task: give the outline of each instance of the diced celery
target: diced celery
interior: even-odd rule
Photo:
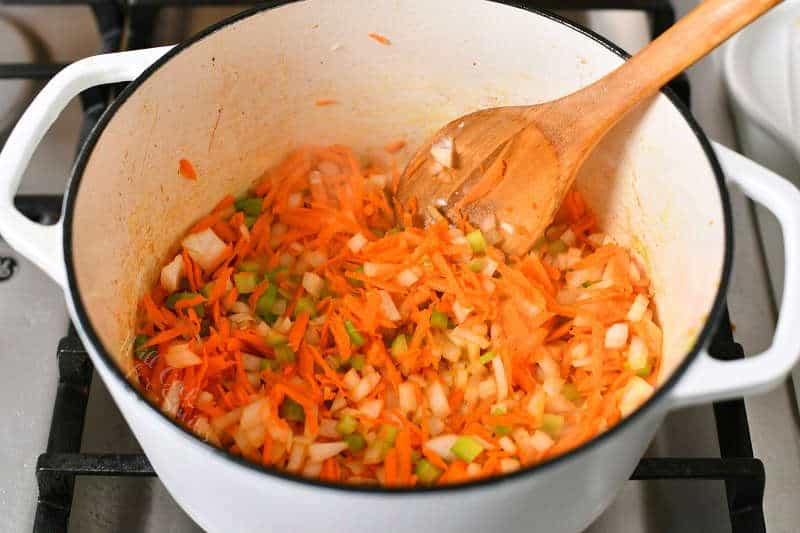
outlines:
[[[250,229],[256,222],[258,218],[257,216],[245,215],[244,219],[244,223],[247,228]]]
[[[358,371],[362,370],[365,364],[365,357],[361,354],[352,355],[349,361],[351,368],[352,368]]]
[[[497,425],[494,429],[494,433],[497,435],[503,436],[509,434],[511,430],[511,427],[506,425]]]
[[[261,370],[275,370],[277,365],[276,366],[276,361],[275,361],[271,359],[262,359],[261,363],[260,361],[260,366]]]
[[[581,400],[582,396],[575,385],[571,383],[567,383],[563,385],[561,391],[562,395],[569,401],[574,402]]]
[[[363,337],[359,331],[355,327],[351,320],[346,320],[344,324],[345,328],[350,339],[352,343],[356,346],[360,346],[364,345],[365,341]]]
[[[485,261],[481,259],[472,259],[468,264],[468,268],[473,272],[477,273],[482,271],[485,267]]]
[[[434,309],[431,314],[430,319],[430,323],[433,328],[445,330],[448,327],[449,321],[447,314],[443,312]]]
[[[211,292],[213,289],[215,282],[214,283],[213,281],[206,284],[200,289],[200,293],[206,298],[210,297]]]
[[[493,408],[490,413],[493,416],[497,416],[506,414],[507,412],[506,408],[501,406],[499,406]]]
[[[484,354],[480,356],[479,361],[482,364],[486,364],[490,362],[496,357],[496,353],[492,351],[489,351],[484,353]]]
[[[265,278],[271,282],[275,280],[281,272],[287,271],[287,267],[283,266],[279,266],[274,269],[270,271],[269,271],[264,274]]]
[[[420,483],[425,484],[432,484],[437,480],[442,473],[441,469],[426,459],[421,459],[416,463],[415,470],[415,475]]]
[[[316,316],[316,306],[314,302],[311,298],[305,296],[298,298],[295,308],[294,312],[294,316],[296,317],[303,313],[308,313],[310,317]]]
[[[356,453],[362,451],[366,445],[366,441],[361,434],[354,433],[347,435],[343,436],[343,441],[347,443],[349,449],[352,453]]]
[[[451,452],[459,458],[468,463],[472,462],[484,449],[484,448],[478,441],[471,437],[467,436],[459,436],[451,448]]]
[[[134,347],[134,352],[137,359],[147,362],[158,354],[158,350],[155,346],[151,347],[144,347],[144,345],[149,339],[148,335],[138,335],[135,340]]]
[[[543,415],[541,428],[539,428],[553,438],[556,438],[564,424],[564,415],[550,414],[549,413]]]
[[[303,407],[298,403],[290,398],[286,397],[280,405],[279,412],[280,416],[285,419],[290,421],[301,422],[305,421],[305,413]]]
[[[592,286],[590,285],[593,285],[593,282],[589,281],[586,281],[582,283],[582,287],[584,288],[588,288]]]
[[[242,211],[249,216],[258,216],[261,212],[263,203],[263,199],[251,197],[246,197],[235,201],[235,210]]]
[[[480,230],[474,230],[466,235],[466,238],[472,249],[476,253],[481,253],[485,252],[487,245],[485,238]]]
[[[532,248],[533,249],[537,249],[539,248],[546,243],[546,237],[543,235],[536,240]]]
[[[243,261],[238,265],[237,270],[241,272],[253,272],[258,273],[261,269],[261,265],[256,261]]]
[[[398,432],[398,428],[392,425],[387,424],[383,424],[380,429],[378,437],[388,448],[394,446],[396,438]]]
[[[259,298],[256,304],[256,312],[258,315],[266,320],[264,317],[272,313],[272,309],[277,297],[277,284],[271,283]]]
[[[351,434],[355,432],[358,426],[358,422],[356,418],[351,415],[347,414],[342,417],[336,424],[336,431],[342,435],[347,435]]]
[[[557,255],[566,251],[567,250],[567,246],[562,240],[558,239],[549,243],[548,250],[551,255]]]
[[[235,274],[234,275],[234,284],[239,294],[251,294],[258,284],[258,276],[253,272],[240,272]]]
[[[636,375],[640,377],[645,378],[649,376],[651,374],[652,370],[652,366],[650,362],[648,362],[644,367],[636,371]]]
[[[294,363],[296,360],[296,354],[289,346],[285,344],[281,344],[274,347],[275,356],[277,361],[283,364],[290,363]]]
[[[400,333],[393,341],[390,348],[391,354],[395,357],[399,357],[407,353],[408,349],[408,343],[406,335]]]
[[[271,330],[266,337],[267,344],[274,347],[284,344],[288,341],[287,337],[281,334]]]

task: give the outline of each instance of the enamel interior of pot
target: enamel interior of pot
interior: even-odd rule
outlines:
[[[512,7],[485,1],[398,2],[390,0],[331,2],[311,0],[264,11],[222,28],[191,45],[155,71],[119,108],[99,138],[84,171],[75,206],[73,228],[73,254],[79,290],[92,323],[103,344],[127,375],[133,376],[130,353],[137,301],[153,284],[165,259],[171,258],[183,233],[226,194],[238,195],[293,147],[302,143],[346,143],[362,153],[378,152],[386,142],[402,137],[408,141],[402,163],[422,140],[452,118],[482,107],[533,103],[553,99],[584,86],[623,61],[600,43],[556,21]],[[621,244],[635,248],[645,259],[655,285],[657,309],[664,333],[664,361],[659,378],[663,382],[685,357],[709,315],[721,277],[724,253],[723,213],[714,173],[693,131],[667,98],[660,95],[624,120],[598,147],[583,168],[577,183],[606,230]],[[199,172],[195,183],[178,176],[178,160],[187,157]],[[367,32],[382,33],[392,41],[388,47],[369,39]],[[319,108],[315,100],[333,98],[338,104]]]

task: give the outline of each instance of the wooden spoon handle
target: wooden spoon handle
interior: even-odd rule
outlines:
[[[655,93],[668,82],[742,28],[782,0],[706,0],[619,68],[586,88],[553,102],[561,115],[568,115],[576,132],[590,137],[582,139],[591,146],[628,111],[641,101]]]

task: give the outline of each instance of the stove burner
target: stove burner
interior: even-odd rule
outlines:
[[[4,256],[0,256],[0,283],[9,280],[13,276],[16,269],[18,265],[17,261],[12,257]]]

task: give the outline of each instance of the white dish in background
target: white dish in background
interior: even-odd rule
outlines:
[[[800,0],[787,0],[732,38],[726,46],[724,57],[724,79],[728,90],[739,142],[742,153],[790,180],[796,185],[800,185]],[[778,222],[771,213],[760,205],[756,205],[755,212],[769,274],[775,309],[781,304],[784,280],[784,250]],[[793,371],[795,390],[800,392],[800,367]]]

